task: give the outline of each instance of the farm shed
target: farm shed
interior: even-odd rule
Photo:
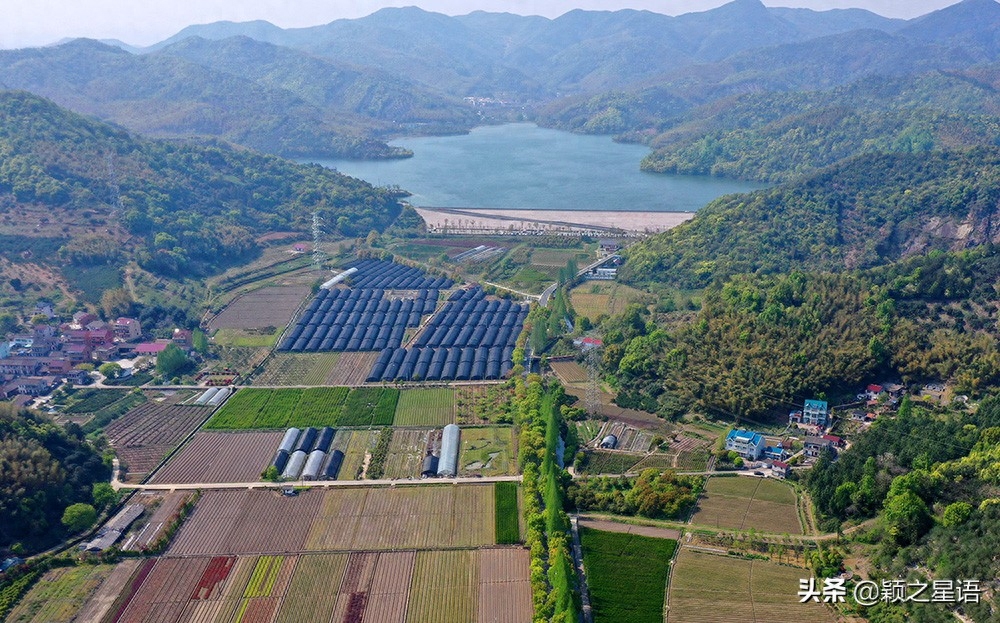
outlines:
[[[329,453],[329,460],[322,472],[322,479],[327,480],[336,480],[345,456],[343,452],[339,450],[335,450]]]
[[[428,452],[423,461],[422,467],[420,475],[424,478],[436,476],[440,459],[432,453]]]
[[[449,424],[443,429],[441,452],[437,472],[437,476],[452,477],[457,476],[458,468],[458,458],[460,446],[460,430],[458,426],[454,424]]]
[[[616,436],[612,434],[608,434],[601,442],[599,447],[609,449],[614,449],[617,445],[618,441]]]
[[[207,390],[198,397],[194,402],[195,405],[206,405],[211,398],[216,394],[217,394],[220,388],[214,387]]]
[[[271,463],[277,470],[280,475],[283,472],[287,464],[290,455],[288,451],[279,449],[276,453]]]
[[[292,453],[281,475],[282,479],[291,480],[297,479],[303,468],[307,459],[307,455],[304,451],[298,450]]]
[[[220,390],[213,396],[207,402],[208,406],[215,407],[220,406],[230,395],[232,391],[228,388],[216,388]]]
[[[297,451],[310,452],[315,444],[318,432],[316,428],[312,427],[308,427],[303,431],[296,444],[295,449]]]
[[[336,430],[330,427],[325,427],[320,430],[315,446],[315,450],[319,450],[324,452],[328,452],[333,439],[336,433]]]
[[[279,446],[279,450],[281,450],[290,453],[294,450],[296,440],[297,440],[301,432],[298,428],[293,427],[287,430]]]
[[[316,480],[320,473],[321,469],[326,457],[326,453],[321,450],[314,450],[309,454],[301,475],[301,480]]]

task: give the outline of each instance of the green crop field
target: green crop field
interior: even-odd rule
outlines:
[[[450,388],[433,388],[429,389],[409,389],[401,391],[396,409],[394,422],[398,426],[429,426],[438,427],[453,423],[455,418],[455,391]]]
[[[629,472],[646,455],[630,454],[618,451],[585,451],[586,459],[582,467],[582,473],[595,474],[619,474]]]
[[[392,425],[400,392],[391,388],[381,388],[363,387],[352,390],[344,406],[343,413],[337,424],[343,426],[385,426]]]
[[[595,623],[662,623],[665,593],[670,561],[677,544],[674,540],[581,528],[580,533],[587,579]]]
[[[520,536],[518,506],[518,487],[516,482],[498,482],[494,484],[496,537],[497,544],[514,544],[520,542]]]
[[[347,426],[392,425],[399,394],[398,390],[387,388],[360,388],[352,390],[344,387],[301,389],[278,389],[244,388],[236,392],[205,426],[209,430],[278,429],[290,427],[325,426]]]

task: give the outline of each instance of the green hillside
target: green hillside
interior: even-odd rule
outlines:
[[[258,236],[273,231],[308,231],[314,211],[323,218],[328,234],[352,236],[386,228],[401,210],[392,193],[319,166],[306,166],[219,143],[199,145],[143,139],[116,128],[67,111],[27,92],[0,92],[0,216],[8,240],[4,254],[12,262],[63,263],[78,265],[121,265],[132,259],[155,274],[201,276],[252,256],[259,250]]]

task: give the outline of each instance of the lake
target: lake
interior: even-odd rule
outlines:
[[[519,123],[475,128],[468,135],[401,138],[392,143],[414,151],[413,158],[384,161],[317,160],[313,161],[379,186],[396,185],[414,194],[407,200],[415,206],[566,210],[692,212],[721,195],[757,189],[760,185],[713,177],[649,173],[639,170],[639,163],[649,150],[646,146],[614,143],[610,137],[581,135]]]

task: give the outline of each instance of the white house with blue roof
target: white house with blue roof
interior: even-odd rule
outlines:
[[[746,459],[757,460],[763,455],[766,444],[764,436],[757,432],[740,429],[734,429],[729,432],[726,438],[725,446],[726,450],[734,451]]]

